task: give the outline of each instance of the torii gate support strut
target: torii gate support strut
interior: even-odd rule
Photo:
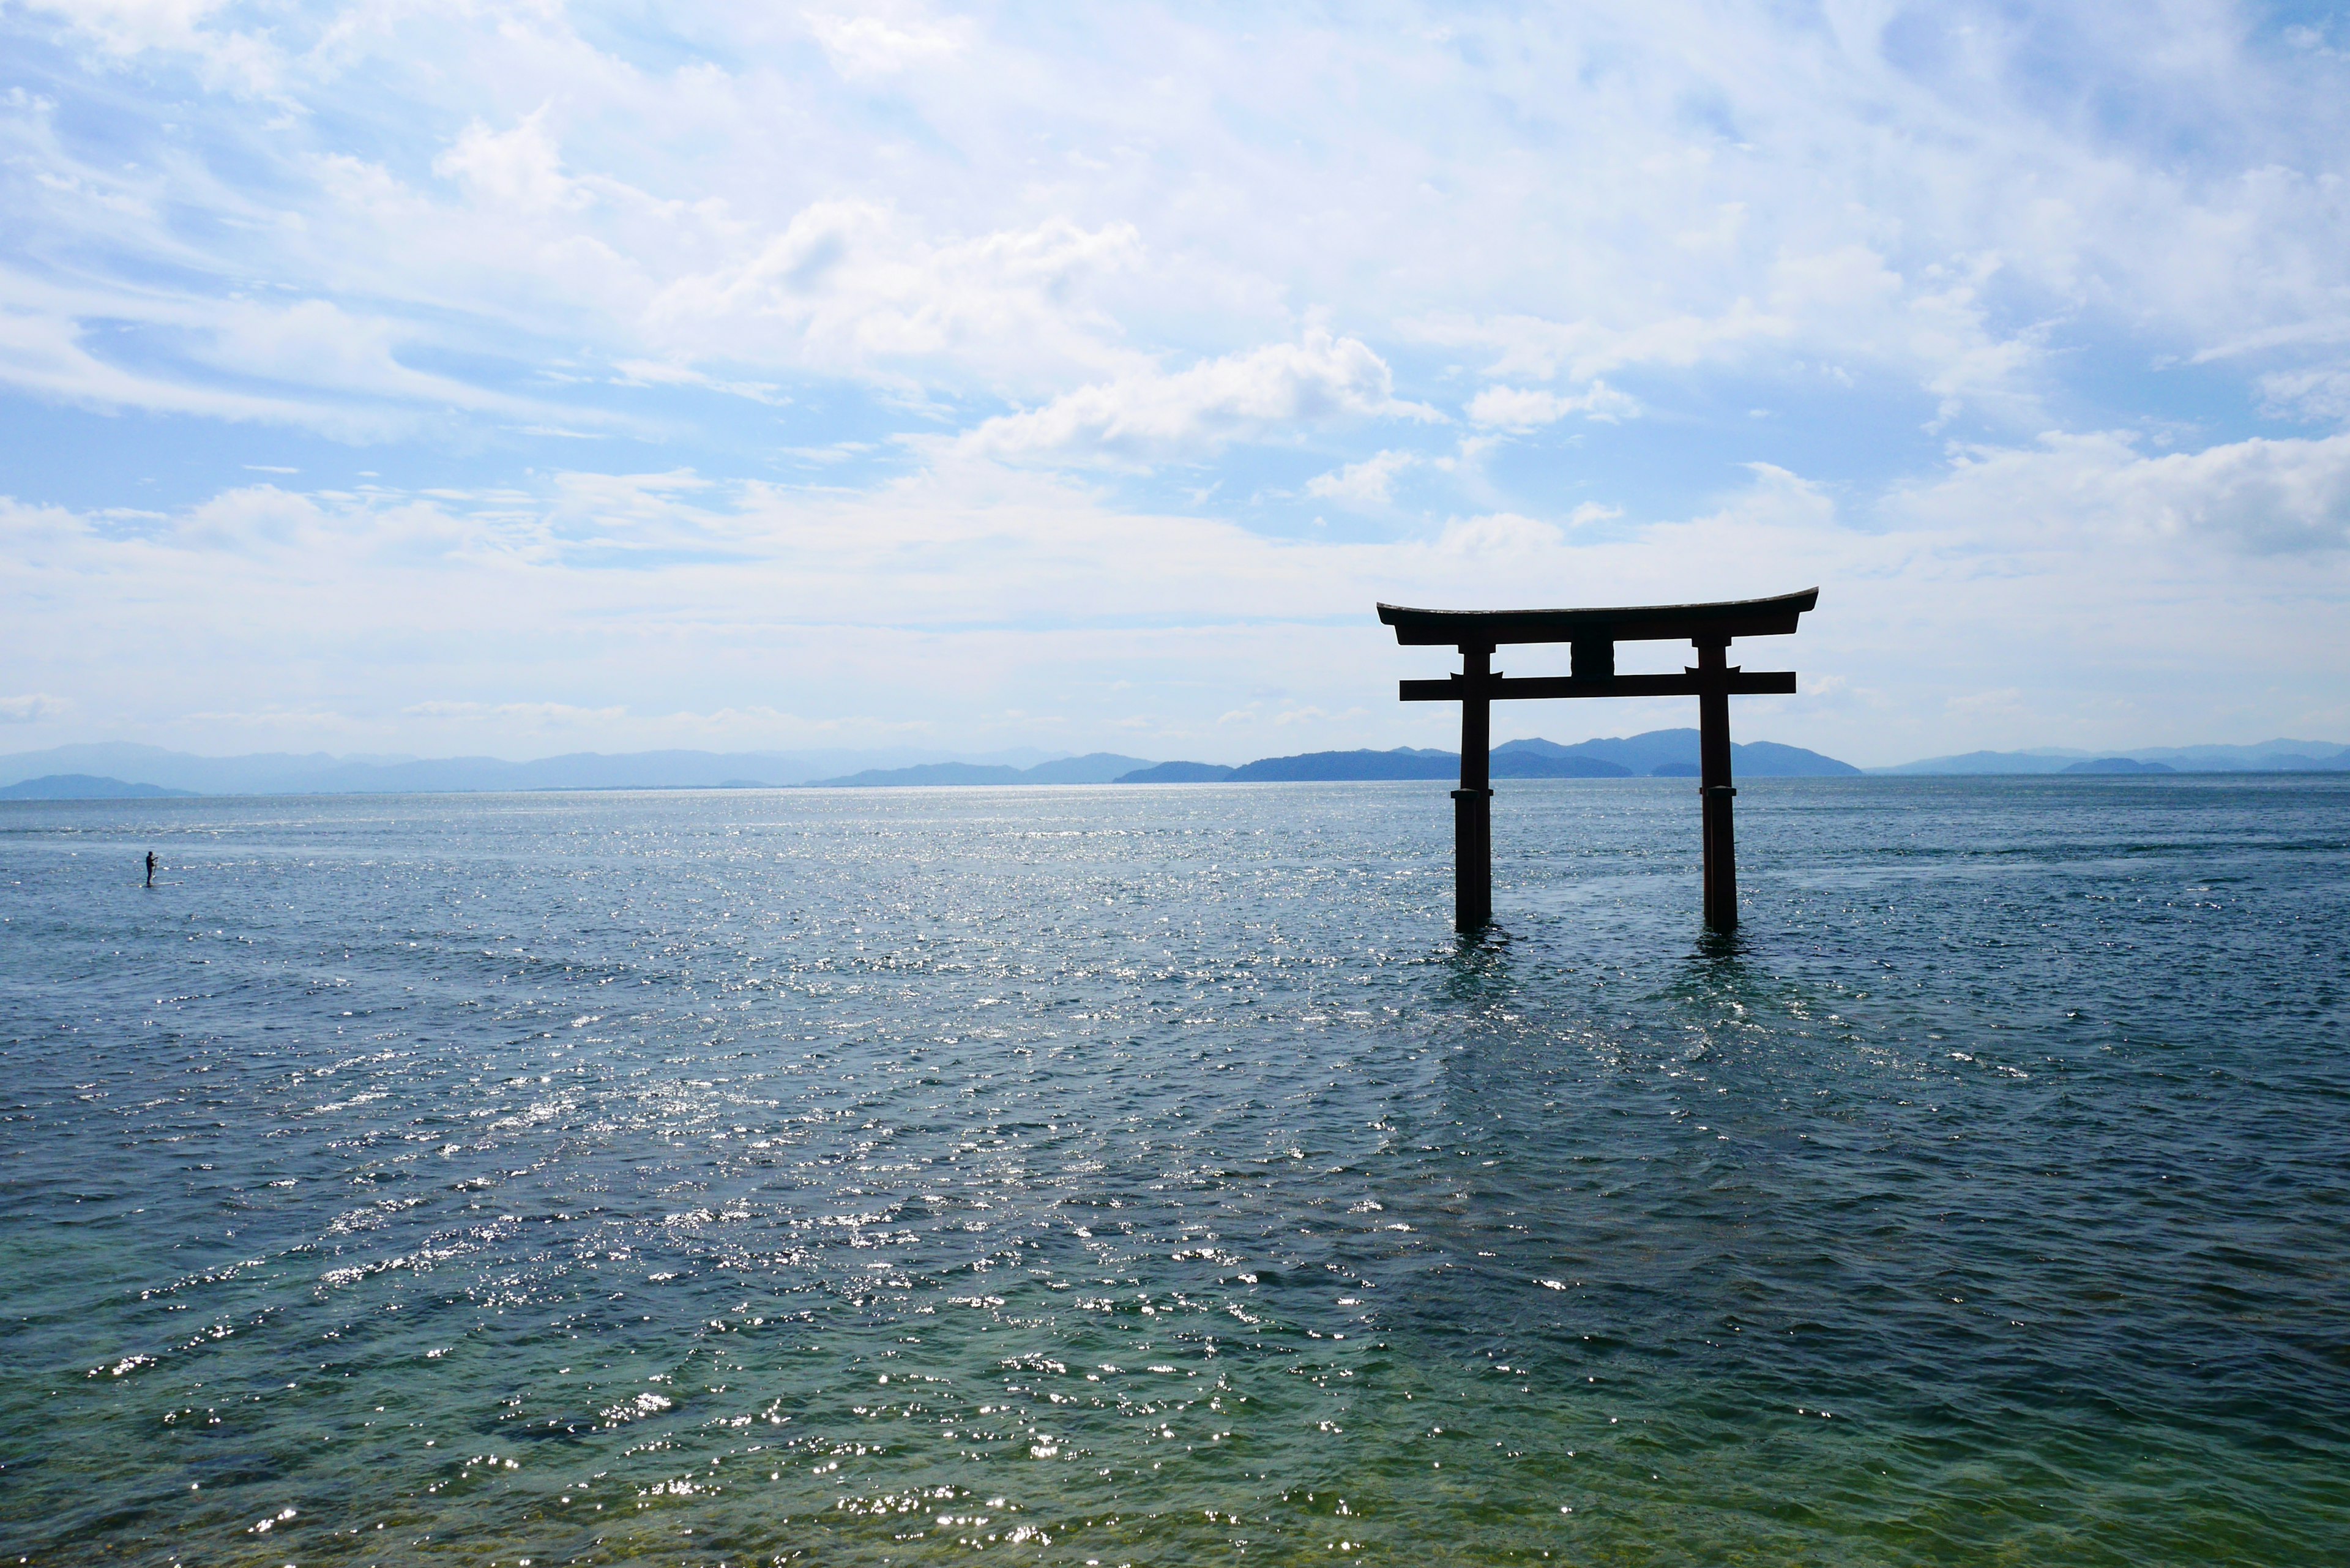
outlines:
[[[1405,646],[1454,646],[1461,653],[1462,670],[1447,679],[1403,680],[1399,694],[1404,701],[1456,701],[1461,703],[1461,779],[1454,793],[1456,845],[1456,928],[1466,932],[1492,922],[1490,706],[1493,700],[1692,695],[1699,699],[1704,921],[1711,929],[1731,930],[1738,919],[1728,698],[1742,694],[1793,694],[1797,689],[1794,671],[1748,672],[1727,663],[1726,649],[1733,638],[1794,634],[1801,615],[1815,607],[1818,589],[1769,598],[1678,606],[1479,612],[1438,611],[1379,604],[1378,615]],[[1615,646],[1618,641],[1690,639],[1699,662],[1678,674],[1623,675],[1615,672]],[[1571,673],[1565,677],[1507,678],[1491,668],[1494,651],[1507,643],[1558,643],[1572,646]]]

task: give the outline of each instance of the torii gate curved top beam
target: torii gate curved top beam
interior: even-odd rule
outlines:
[[[1791,634],[1817,600],[1817,587],[1769,598],[1672,606],[1485,611],[1441,611],[1379,604],[1378,614],[1404,646],[1454,646],[1462,653],[1463,670],[1446,679],[1401,681],[1401,701],[1460,701],[1462,704],[1461,787],[1456,790],[1456,925],[1464,931],[1482,928],[1491,919],[1490,784],[1490,705],[1492,701],[1528,698],[1696,695],[1700,699],[1704,908],[1707,925],[1727,930],[1737,921],[1731,776],[1727,698],[1734,694],[1791,694],[1797,689],[1794,671],[1748,673],[1726,663],[1725,648],[1733,638]],[[1619,641],[1683,639],[1698,648],[1699,664],[1676,675],[1617,675],[1614,645]],[[1508,679],[1491,669],[1492,654],[1501,645],[1567,641],[1573,647],[1570,676]]]
[[[1596,639],[1622,641],[1794,634],[1800,616],[1816,607],[1817,587],[1773,597],[1674,606],[1483,611],[1443,611],[1378,604],[1380,622],[1395,628],[1399,644],[1406,646],[1461,646],[1474,640],[1493,645],[1581,641]]]

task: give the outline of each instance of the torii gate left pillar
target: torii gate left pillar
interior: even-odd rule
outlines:
[[[1402,701],[1459,701],[1461,704],[1461,786],[1453,792],[1456,841],[1456,928],[1471,932],[1491,923],[1491,702],[1513,698],[1695,695],[1699,700],[1703,903],[1705,924],[1717,931],[1733,929],[1738,919],[1732,779],[1727,699],[1735,694],[1794,693],[1794,672],[1747,672],[1727,662],[1727,647],[1735,637],[1792,634],[1818,597],[1816,588],[1773,598],[1679,606],[1487,612],[1449,612],[1379,605],[1379,615],[1405,646],[1456,646],[1462,659],[1462,670],[1446,680],[1401,681]],[[1617,641],[1686,639],[1695,647],[1699,663],[1677,674],[1617,676],[1614,665]],[[1507,679],[1492,669],[1492,654],[1503,643],[1563,642],[1573,647],[1570,676]]]
[[[1490,786],[1491,720],[1492,645],[1464,644],[1461,649],[1463,663],[1461,711],[1461,786],[1453,791],[1456,845],[1456,929],[1467,931],[1490,924],[1492,910],[1491,858],[1491,809],[1493,792]]]

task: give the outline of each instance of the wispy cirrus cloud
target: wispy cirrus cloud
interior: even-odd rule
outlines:
[[[530,732],[606,726],[629,715],[626,707],[588,708],[556,702],[487,702],[463,701],[428,701],[410,704],[399,711],[402,717],[431,721],[494,722],[503,727]]]
[[[1132,358],[1115,350],[1111,319],[1082,300],[1087,282],[1132,268],[1142,254],[1138,232],[1129,224],[1112,223],[1089,231],[1064,219],[943,242],[931,240],[895,211],[872,202],[821,202],[795,213],[786,227],[737,264],[677,278],[647,303],[644,319],[660,336],[683,346],[834,368],[903,374],[906,367],[976,356],[983,365],[1044,357],[1063,365],[1100,367]]]
[[[74,0],[69,5],[29,0],[28,9],[51,13],[66,23],[77,36],[110,61],[129,62],[149,54],[168,53],[193,59],[207,85],[246,98],[266,92],[282,80],[286,60],[264,26],[244,30],[228,19],[242,8],[226,0]]]
[[[1534,430],[1579,413],[1589,419],[1611,421],[1637,416],[1641,410],[1638,400],[1608,388],[1604,381],[1595,381],[1585,392],[1563,396],[1541,389],[1526,389],[1497,385],[1482,389],[1466,410],[1471,421],[1480,426],[1518,431]]]

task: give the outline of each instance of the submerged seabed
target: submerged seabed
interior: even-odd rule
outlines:
[[[875,1563],[971,1557],[1046,1563],[2315,1563],[2350,1542],[2349,780],[1762,781],[1742,786],[1745,934],[1721,945],[1696,931],[1695,805],[1685,783],[1512,783],[1497,800],[1500,935],[1464,948],[1449,934],[1449,802],[1428,784],[204,801],[5,807],[0,826],[0,1548],[32,1562]],[[167,885],[137,887],[151,845]]]

